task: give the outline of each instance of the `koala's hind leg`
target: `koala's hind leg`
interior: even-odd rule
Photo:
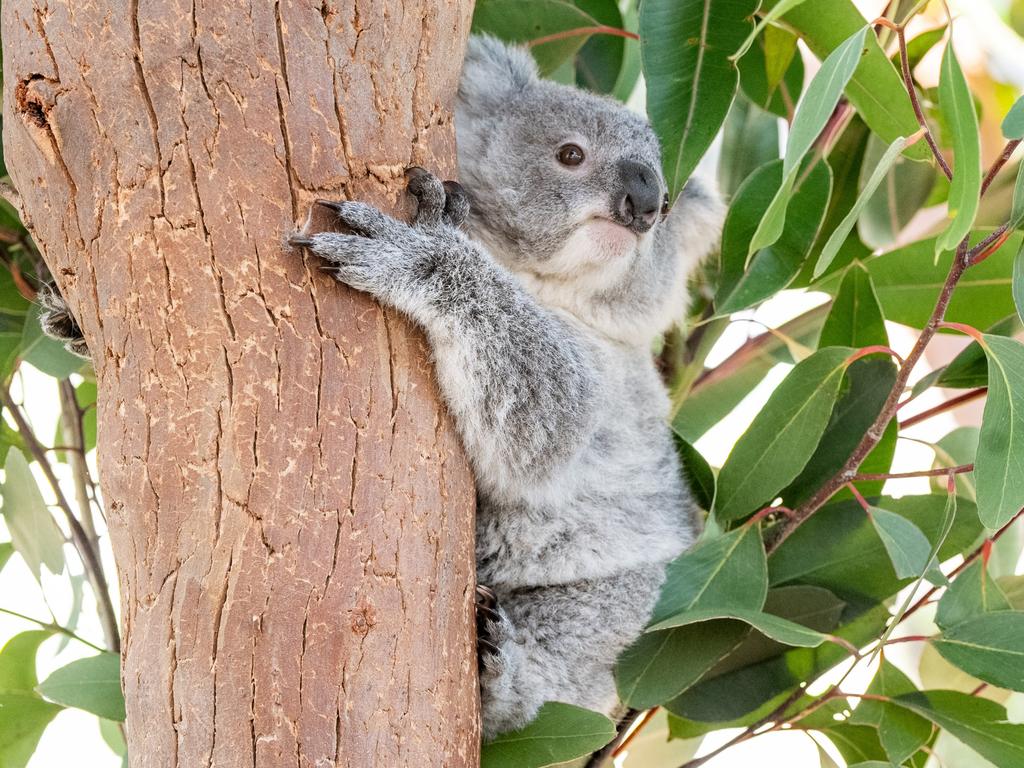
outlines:
[[[532,719],[545,701],[566,702],[610,715],[619,707],[613,672],[617,657],[643,631],[655,603],[665,570],[660,564],[607,577],[560,585],[511,590],[496,590],[500,619],[486,621],[486,645],[481,647],[482,720],[485,739],[523,726]]]

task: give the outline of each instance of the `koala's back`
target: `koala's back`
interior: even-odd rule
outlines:
[[[669,402],[649,352],[588,335],[600,373],[592,427],[573,460],[545,485],[545,489],[527,488],[480,493],[477,521],[477,561],[479,581],[497,588],[512,589],[598,579],[671,560],[693,542],[699,530],[697,510],[685,484],[667,421]]]

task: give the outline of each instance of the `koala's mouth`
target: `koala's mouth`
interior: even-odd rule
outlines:
[[[650,229],[649,225],[645,226],[638,219],[628,223],[614,217],[597,215],[592,217],[584,222],[586,224],[594,224],[608,228],[610,232],[617,232],[628,233],[634,239],[638,240],[640,236]]]

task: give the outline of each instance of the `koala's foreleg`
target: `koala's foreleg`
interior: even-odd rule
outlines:
[[[511,275],[456,229],[454,219],[465,214],[465,206],[434,177],[424,172],[413,177],[409,187],[421,203],[415,223],[410,227],[365,204],[352,202],[328,203],[351,234],[323,233],[291,241],[311,248],[338,279],[410,315],[429,335],[442,392],[455,418],[481,483],[492,488],[528,484],[535,486],[567,465],[590,432],[597,379],[592,352],[566,322],[539,306]]]

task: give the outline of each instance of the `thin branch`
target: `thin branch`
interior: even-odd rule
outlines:
[[[951,474],[956,474],[972,472],[975,464],[971,463],[952,467],[897,473],[858,474],[853,478],[853,482],[870,481],[924,477],[945,476]]]
[[[910,68],[905,29],[902,25],[897,25],[889,23],[896,32],[899,46],[901,67],[904,83],[919,124],[925,131],[924,137],[930,148],[940,168],[946,177],[951,180],[953,175],[950,167],[943,156],[929,127],[919,100],[916,88]]]
[[[47,622],[28,616],[7,608],[0,607],[0,613],[6,614],[35,624],[45,629],[60,633],[100,652],[104,652],[108,650],[81,637],[71,630],[53,622]]]
[[[634,40],[639,40],[639,34],[612,26],[597,25],[595,26],[588,26],[565,30],[530,40],[527,44],[531,47],[568,38],[585,35],[601,34],[621,37]]]
[[[986,395],[988,390],[988,387],[982,387],[967,392],[963,394],[950,399],[931,408],[909,417],[898,424],[901,430],[908,428],[931,418],[936,415],[946,412],[966,403],[970,402]]]
[[[955,287],[970,264],[966,239],[957,249],[948,274],[933,312],[912,349],[899,369],[894,386],[874,423],[868,430],[857,447],[844,464],[841,470],[822,486],[816,494],[798,507],[792,519],[772,530],[773,536],[767,546],[769,553],[775,551],[794,530],[829,500],[834,494],[854,477],[857,469],[881,438],[897,410],[900,396],[906,387],[910,376],[943,320]]]
[[[98,554],[94,549],[88,535],[72,511],[49,462],[45,449],[39,442],[17,404],[13,400],[5,387],[0,387],[0,401],[10,413],[27,448],[41,468],[68,523],[73,543],[80,556],[97,601],[100,618],[108,648],[115,653],[120,651],[120,643],[117,621],[103,569]]]
[[[99,551],[99,542],[92,514],[89,493],[89,472],[85,457],[86,453],[82,410],[78,404],[75,389],[70,379],[60,379],[59,386],[63,434],[64,440],[74,446],[74,450],[68,452],[68,457],[74,480],[76,501],[80,519],[94,550]]]
[[[1016,139],[1008,142],[1000,156],[992,165],[983,181],[980,194],[984,196],[990,186],[997,176],[1000,171],[1009,160],[1016,149],[1021,143],[1021,139]]]
[[[655,710],[640,710],[629,708],[620,720],[617,726],[617,736],[600,750],[592,755],[586,764],[585,768],[602,768],[614,753],[626,740],[632,726],[647,713]]]

